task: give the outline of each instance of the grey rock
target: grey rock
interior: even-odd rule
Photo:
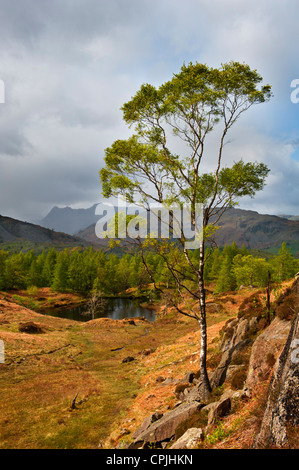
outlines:
[[[131,356],[129,356],[125,358],[122,360],[122,363],[126,363],[131,362],[135,360],[135,358]]]
[[[151,426],[150,425],[162,418],[163,414],[164,413],[156,412],[146,418],[143,422],[140,428],[137,429],[133,434],[133,438],[135,439],[142,433],[147,429]]]
[[[191,449],[197,446],[203,441],[204,437],[204,433],[202,429],[200,428],[190,428],[169,448],[172,449]]]
[[[298,429],[299,423],[299,314],[297,314],[284,347],[275,365],[273,374],[269,388],[266,407],[261,426],[260,431],[255,440],[255,448],[263,448],[271,446],[282,448],[288,445],[288,438],[287,427]]]
[[[174,409],[166,413],[157,421],[153,423],[146,429],[139,433],[136,432],[136,440],[128,447],[132,449],[140,447],[144,443],[160,443],[164,441],[169,440],[173,437],[178,426],[194,417],[198,415],[203,405],[197,402],[191,403],[184,403],[178,406]]]
[[[222,355],[220,362],[218,366],[214,372],[211,380],[211,384],[212,388],[216,388],[222,385],[226,378],[227,370],[231,362],[235,355],[243,349],[250,343],[249,339],[242,339],[244,340],[237,341],[236,344],[233,344],[230,349],[226,350]]]
[[[226,398],[222,399],[212,404],[214,406],[211,406],[208,415],[208,423],[207,425],[208,427],[220,418],[228,414],[231,408],[231,401],[230,396]]]
[[[281,352],[287,339],[291,326],[290,322],[276,318],[272,322],[256,339],[252,347],[247,378],[245,384],[249,391],[253,391],[259,382],[261,377],[264,377],[272,371],[272,367],[269,366],[267,358],[270,353],[276,360]]]

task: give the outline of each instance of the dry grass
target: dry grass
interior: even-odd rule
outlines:
[[[0,448],[97,448],[101,446],[110,448],[131,440],[131,435],[145,417],[157,410],[164,412],[178,401],[173,392],[178,381],[189,371],[197,372],[199,365],[199,326],[195,321],[171,312],[166,318],[162,316],[154,323],[134,319],[135,325],[123,320],[100,319],[82,323],[38,314],[13,302],[11,297],[1,294],[0,299],[0,337],[5,343],[5,364],[0,364]],[[208,302],[221,304],[221,308],[213,308],[208,316],[208,332],[209,348],[213,351],[215,339],[228,319],[237,316],[239,305],[253,291],[244,289],[228,296],[208,296]],[[250,435],[251,423],[258,420],[243,405],[240,416],[240,426],[234,425],[234,433],[230,433],[227,446],[245,447],[245,443],[240,440],[244,433]],[[39,334],[19,333],[19,323],[31,320],[40,325],[45,333]],[[46,305],[48,291],[37,293]],[[135,360],[128,363],[121,363],[126,356],[133,356]],[[62,295],[61,302],[70,302],[75,300]],[[229,427],[232,417],[228,416],[223,423]],[[76,407],[71,409],[72,401],[77,394]],[[142,354],[145,349],[150,349],[151,353],[147,355]]]

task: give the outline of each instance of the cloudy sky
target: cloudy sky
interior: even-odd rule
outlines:
[[[291,102],[291,81],[299,78],[298,41],[299,1],[292,0],[154,0],[0,0],[0,78],[5,85],[5,103],[0,105],[0,214],[37,223],[54,206],[88,207],[102,199],[98,172],[103,165],[104,149],[118,138],[127,138],[131,132],[122,121],[120,107],[134,95],[142,83],[161,84],[179,70],[183,62],[197,61],[216,67],[227,61],[234,60],[247,63],[262,75],[265,83],[271,83],[274,96],[270,102],[252,108],[237,123],[230,137],[226,152],[228,160],[264,161],[271,169],[266,188],[252,200],[241,201],[240,207],[270,214],[299,214],[299,103]]]

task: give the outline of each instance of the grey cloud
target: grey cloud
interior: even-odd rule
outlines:
[[[0,76],[7,84],[7,103],[0,106],[0,213],[6,212],[20,218],[41,216],[54,205],[85,205],[99,200],[100,190],[98,171],[103,164],[104,149],[117,139],[126,137],[131,132],[122,122],[121,105],[131,97],[143,82],[159,83],[170,78],[183,63],[197,60],[215,66],[232,59],[247,62],[258,70],[274,87],[275,96],[272,103],[260,106],[246,115],[232,135],[232,144],[228,147],[227,162],[242,156],[246,159],[265,161],[271,167],[273,175],[264,191],[253,201],[243,201],[250,206],[274,212],[280,203],[284,211],[295,211],[298,199],[297,183],[299,175],[298,164],[291,159],[291,149],[296,146],[299,106],[291,108],[288,95],[290,78],[295,78],[298,36],[297,21],[299,6],[295,1],[272,0],[270,9],[268,0],[230,0],[224,1],[196,0],[181,1],[117,0],[0,0]],[[288,128],[282,129],[287,117],[293,134],[288,136]],[[293,140],[293,147],[287,141]],[[280,157],[285,165],[280,165]]]

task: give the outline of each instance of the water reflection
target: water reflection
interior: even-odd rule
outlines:
[[[140,305],[141,299],[115,298],[107,298],[109,299],[104,299],[102,304],[95,313],[94,318],[109,318],[117,320],[126,318],[143,317],[150,321],[155,321],[155,311]],[[84,305],[71,308],[57,308],[47,309],[44,313],[52,316],[79,321],[87,321],[91,320],[91,315],[88,314]]]

